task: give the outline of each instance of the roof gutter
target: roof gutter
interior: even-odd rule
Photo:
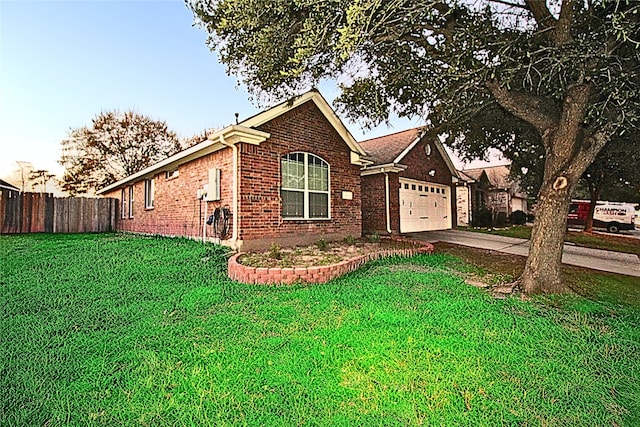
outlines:
[[[371,166],[367,166],[361,169],[361,176],[365,176],[377,174],[382,173],[398,173],[402,172],[407,169],[407,166],[401,164],[393,163],[389,163],[387,164]]]

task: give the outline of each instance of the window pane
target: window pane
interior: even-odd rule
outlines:
[[[292,153],[294,154],[289,154],[283,157],[281,162],[282,170],[282,188],[304,189],[304,156],[300,153]]]
[[[300,218],[304,216],[304,192],[282,190],[282,217],[293,217]]]
[[[309,165],[308,164],[309,176],[309,190],[322,191],[328,191],[328,164],[321,159],[313,155],[308,155],[308,159]]]
[[[324,193],[309,193],[309,216],[312,218],[329,218],[328,207],[328,194]]]

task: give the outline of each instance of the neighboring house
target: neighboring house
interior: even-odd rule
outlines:
[[[472,221],[473,205],[472,206],[471,188],[475,181],[474,179],[467,175],[463,171],[457,170],[458,174],[459,180],[456,186],[456,196],[457,218],[457,226],[470,226]]]
[[[463,170],[464,177],[473,180],[468,183],[470,190],[470,198],[473,212],[477,212],[483,209],[490,209],[495,217],[501,213],[507,217],[513,212],[520,210],[527,214],[527,195],[520,187],[510,176],[510,165],[497,166]]]
[[[10,192],[20,192],[20,189],[17,187],[4,180],[0,179],[0,190],[6,190]]]
[[[320,239],[335,240],[349,236],[360,237],[362,232],[361,168],[369,164],[365,151],[355,140],[322,96],[316,92],[309,92],[291,101],[283,103],[235,125],[228,126],[209,135],[208,139],[139,172],[99,190],[97,194],[120,199],[118,230],[155,234],[195,237],[220,243],[236,249],[252,250],[269,248],[272,244],[285,245],[310,244]],[[211,226],[205,221],[211,217]]]
[[[433,230],[450,229],[456,222],[455,184],[458,180],[457,172],[444,148],[438,139],[425,136],[423,128],[416,128],[369,140],[360,143],[374,163],[362,169],[362,193],[363,227],[364,233],[392,234]]]

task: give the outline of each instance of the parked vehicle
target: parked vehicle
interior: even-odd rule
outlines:
[[[593,227],[600,228],[606,228],[608,232],[616,233],[622,230],[634,230],[636,213],[635,208],[631,205],[621,203],[603,202],[597,202],[594,212],[593,219]],[[580,201],[576,200],[571,203],[568,214],[568,226],[585,226],[589,213],[590,201]]]

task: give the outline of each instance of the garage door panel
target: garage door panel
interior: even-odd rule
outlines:
[[[449,200],[449,187],[425,182],[404,180],[400,179],[400,230],[402,233],[434,230],[451,228],[451,222]]]

